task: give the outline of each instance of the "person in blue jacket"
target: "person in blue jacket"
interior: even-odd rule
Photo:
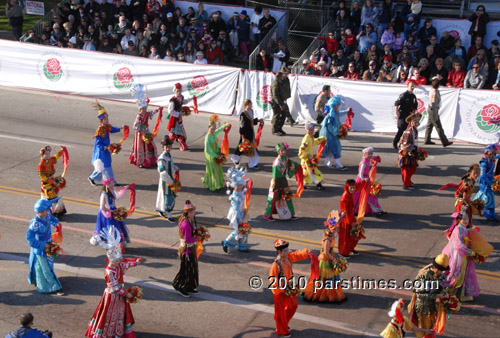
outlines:
[[[336,169],[344,170],[348,169],[340,162],[341,154],[341,144],[338,135],[341,126],[340,117],[347,114],[349,110],[338,111],[341,103],[341,96],[336,95],[330,98],[325,108],[326,115],[321,124],[321,129],[319,135],[320,137],[325,136],[327,139],[324,150],[323,155],[325,158],[325,165],[328,167],[333,167],[333,161],[334,159]]]
[[[30,313],[23,313],[20,318],[20,327],[12,331],[5,336],[5,338],[52,338],[52,332],[48,331],[40,332],[42,331],[32,328],[33,324],[34,316]]]
[[[500,155],[496,155],[497,148],[497,144],[491,144],[484,148],[484,157],[479,161],[480,169],[480,175],[478,179],[479,189],[473,200],[481,199],[485,204],[483,215],[488,221],[498,223],[498,219],[495,212],[495,198],[494,193],[491,188],[494,179],[495,163],[495,159],[500,159]]]

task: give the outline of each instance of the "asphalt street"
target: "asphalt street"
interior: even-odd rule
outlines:
[[[303,126],[285,127],[286,137],[272,136],[269,121],[265,125],[260,147],[261,169],[248,171],[247,177],[255,181],[250,206],[251,224],[254,230],[249,239],[250,253],[223,253],[220,243],[230,232],[226,218],[229,202],[225,190],[210,192],[203,187],[201,179],[205,171],[203,148],[209,114],[201,113],[184,118],[191,152],[180,152],[176,143],[172,153],[181,171],[182,189],[178,195],[174,215],[179,217],[185,200],[189,199],[197,206],[197,222],[208,226],[211,236],[200,259],[200,293],[187,299],[173,291],[172,282],[179,268],[177,255],[178,227],[155,214],[158,177],[157,169],[139,169],[128,162],[133,133],[125,143],[122,152],[112,158],[115,177],[120,184],[135,182],[137,190],[136,212],[126,220],[132,241],[126,250],[126,257],[143,257],[144,263],[128,271],[125,280],[127,286],[138,285],[144,289],[144,298],[132,307],[135,320],[134,330],[138,338],[189,337],[275,337],[273,294],[266,287],[270,265],[276,254],[272,244],[275,237],[288,240],[292,250],[308,247],[318,254],[324,229],[323,222],[331,209],[338,209],[344,183],[347,179],[356,177],[362,149],[371,145],[382,158],[376,179],[384,188],[379,202],[388,214],[382,218],[365,217],[366,239],[359,243],[360,255],[350,258],[348,268],[341,278],[352,279],[395,280],[398,287],[394,289],[346,289],[348,301],[341,304],[314,304],[298,299],[298,311],[290,324],[292,337],[352,337],[377,336],[390,320],[387,313],[392,303],[401,296],[409,303],[412,291],[399,288],[405,280],[412,280],[421,267],[430,262],[448,243],[442,232],[450,226],[454,202],[453,190],[438,191],[439,187],[447,183],[458,183],[470,164],[480,160],[483,146],[456,143],[447,149],[439,145],[423,146],[430,155],[420,166],[414,178],[416,190],[404,191],[391,135],[351,132],[343,142],[342,162],[349,170],[339,171],[320,166],[325,176],[326,191],[306,190],[301,198],[294,201],[298,221],[289,222],[268,222],[261,217],[266,207],[275,143],[287,140],[290,145],[289,154],[295,161],[304,131]],[[0,199],[0,336],[15,328],[20,314],[29,310],[35,317],[35,327],[52,330],[55,337],[82,337],[104,290],[105,250],[88,244],[96,221],[100,188],[91,186],[87,179],[93,169],[90,163],[93,144],[92,137],[98,124],[97,113],[92,106],[94,99],[2,87],[0,93]],[[33,205],[40,195],[40,180],[37,173],[39,150],[43,145],[67,145],[70,157],[66,188],[61,193],[69,213],[62,218],[65,255],[56,259],[56,272],[66,292],[64,296],[40,294],[27,282],[29,248],[25,235],[30,219],[34,216]],[[444,334],[448,337],[497,337],[500,323],[500,239],[499,226],[488,224],[478,215],[473,221],[496,250],[485,263],[477,267],[481,295],[450,316]],[[137,111],[136,105],[109,101],[100,101],[108,110],[110,123],[115,126],[132,125]],[[234,124],[229,138],[232,152],[238,141],[238,117],[222,116],[220,120]],[[309,277],[310,264],[309,260],[294,264],[295,275]],[[263,289],[252,290],[248,280],[255,275],[263,279]],[[162,122],[158,139],[166,132],[166,123]],[[124,198],[116,204],[128,207],[128,199]],[[117,142],[122,135],[114,134],[111,141]],[[58,164],[55,169],[60,173],[63,165]]]

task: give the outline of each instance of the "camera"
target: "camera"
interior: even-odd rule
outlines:
[[[44,330],[46,331],[41,332],[46,335],[50,338],[54,337],[53,336],[53,335],[52,331],[48,330]]]

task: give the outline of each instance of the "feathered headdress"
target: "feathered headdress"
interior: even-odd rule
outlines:
[[[394,318],[394,316],[398,324],[400,324],[402,323],[404,318],[402,312],[402,310],[404,306],[404,299],[400,298],[400,299],[392,304],[391,309],[388,313],[389,317]]]
[[[235,188],[240,185],[245,184],[246,184],[247,180],[244,176],[245,176],[246,172],[246,170],[242,169],[236,170],[238,169],[231,168],[227,170],[226,177],[227,175],[229,181],[226,183],[228,190],[227,192],[229,193],[229,187]]]
[[[136,84],[130,89],[131,95],[136,101],[137,105],[138,104],[139,108],[144,108],[148,106],[148,99],[145,92],[145,85],[143,84],[138,84],[140,83]]]
[[[121,236],[118,230],[114,226],[110,226],[103,229],[101,231],[98,235],[94,235],[90,240],[91,245],[95,245],[99,244],[103,248],[107,250],[107,256],[110,261],[119,261],[122,257],[122,253],[120,244]]]
[[[93,105],[98,111],[98,118],[101,119],[103,118],[104,114],[107,114],[107,112],[105,108],[102,105],[101,106],[97,100],[96,101]]]

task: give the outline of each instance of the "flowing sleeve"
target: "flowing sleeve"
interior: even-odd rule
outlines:
[[[292,252],[290,252],[288,256],[290,261],[293,262],[295,262],[307,259],[308,257],[309,259],[309,249],[305,248],[305,249]]]
[[[140,132],[142,128],[141,127],[142,124],[141,121],[143,117],[144,116],[140,113],[138,113],[135,120],[133,125],[133,129]]]
[[[116,199],[121,199],[125,194],[127,190],[127,187],[123,187],[122,189],[117,192],[116,191],[115,189],[115,193]]]
[[[49,221],[51,226],[56,227],[57,227],[58,224],[60,224],[60,222],[54,215],[50,214],[50,219]]]
[[[123,258],[121,263],[122,270],[123,272],[127,271],[130,267],[134,267],[138,265],[137,264],[136,258]]]
[[[63,152],[62,148],[61,150],[60,150],[53,156],[52,156],[54,159],[54,164],[58,163],[57,162],[57,158],[58,159],[62,156]]]
[[[113,133],[119,132],[121,129],[120,127],[113,127],[112,125],[110,132]]]
[[[363,180],[369,177],[364,177],[364,170],[367,164],[363,162],[361,162],[359,166],[358,174],[358,178],[359,176],[361,180]]]
[[[451,239],[456,241],[455,244],[458,254],[463,257],[468,256],[473,254],[473,251],[466,246],[465,243],[465,237],[467,237],[468,233],[463,227],[459,226],[455,228],[458,232],[457,236],[458,237]]]
[[[295,173],[299,167],[299,163],[291,160],[288,161],[292,164],[293,164],[293,168],[294,167],[292,170],[288,170],[288,177],[291,178],[294,174],[295,176]]]
[[[318,138],[314,138],[313,146],[319,145],[321,143],[325,141],[326,141],[326,137],[324,136],[322,136]]]
[[[225,124],[221,126],[215,130],[214,135],[216,137],[218,137],[223,130],[226,126]]]

